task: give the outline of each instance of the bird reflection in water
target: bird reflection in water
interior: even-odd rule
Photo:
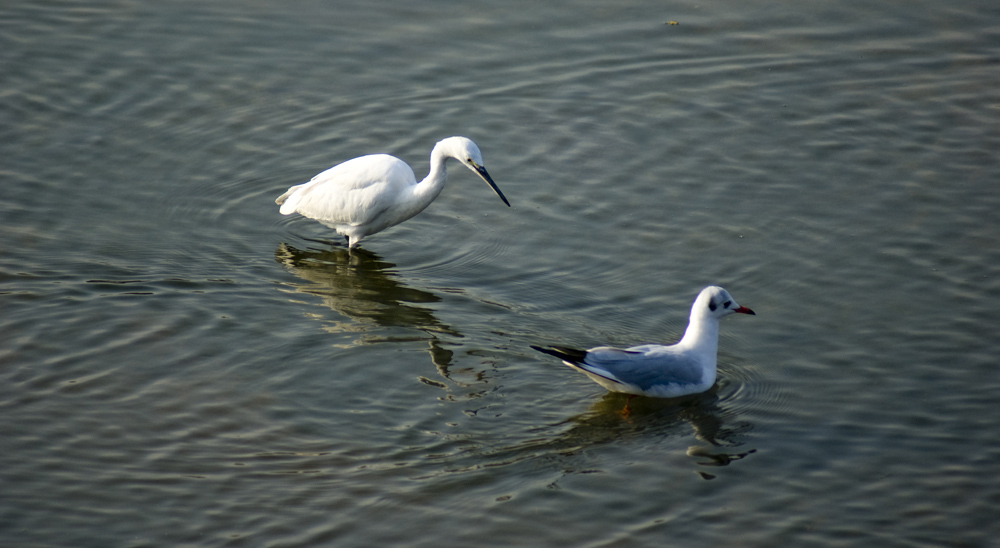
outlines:
[[[555,423],[539,425],[525,432],[525,438],[510,444],[483,443],[480,447],[463,449],[460,454],[441,456],[448,474],[463,471],[473,472],[505,466],[518,466],[539,461],[556,463],[558,477],[549,484],[549,488],[557,489],[562,478],[602,471],[580,463],[588,461],[586,455],[601,447],[629,445],[632,441],[645,446],[652,440],[687,439],[692,429],[699,444],[690,446],[685,453],[693,459],[695,473],[705,480],[716,478],[706,468],[714,470],[756,453],[754,449],[737,450],[746,443],[745,436],[753,427],[749,422],[738,419],[727,386],[715,386],[706,392],[672,399],[637,397],[632,400],[633,410],[627,415],[620,413],[627,394],[609,392],[592,404],[588,410]],[[528,464],[533,470],[538,464]]]
[[[630,395],[610,392],[594,403],[589,411],[568,420],[575,426],[563,435],[564,438],[584,439],[588,438],[613,440],[618,444],[623,437],[657,435],[671,435],[687,426],[693,429],[695,438],[706,445],[691,445],[685,454],[695,459],[696,465],[713,467],[726,466],[755,452],[755,449],[737,452],[731,450],[744,444],[741,437],[752,428],[747,421],[736,420],[733,416],[734,412],[720,405],[719,385],[717,384],[704,393],[669,399],[637,397],[631,399],[629,413],[622,413],[623,405]],[[695,472],[705,480],[714,479],[714,475],[699,469]]]
[[[326,330],[332,333],[355,333],[359,336],[349,344],[366,344],[428,340],[430,357],[442,376],[450,379],[448,368],[452,363],[453,351],[445,347],[449,344],[440,337],[462,338],[461,334],[438,320],[430,309],[419,305],[439,302],[441,298],[430,292],[409,287],[400,282],[393,269],[395,265],[364,249],[350,250],[336,247],[320,250],[310,249],[304,251],[282,242],[275,251],[275,260],[306,283],[288,285],[295,289],[289,292],[312,295],[321,299],[322,303],[337,313],[341,319],[323,318]],[[413,329],[424,332],[427,336],[414,335]],[[403,328],[394,332],[392,328]]]

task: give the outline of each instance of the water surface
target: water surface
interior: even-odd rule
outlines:
[[[13,2],[0,9],[0,483],[0,542],[5,546],[664,546],[682,539],[685,546],[982,546],[996,536],[1000,427],[995,409],[1000,248],[1000,9],[988,1],[948,3],[578,2],[570,4],[401,2]],[[454,168],[446,190],[425,212],[348,252],[319,223],[278,215],[275,196],[337,162],[376,151],[399,155],[423,177],[433,142],[458,133],[476,140],[511,209],[471,174]],[[529,344],[626,345],[677,340],[698,290],[720,284],[758,316],[730,318],[722,324],[719,383],[708,393],[678,400],[636,399],[623,417],[624,399],[529,348]]]

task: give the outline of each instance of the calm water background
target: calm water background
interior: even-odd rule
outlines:
[[[1000,6],[993,0],[890,2],[418,2],[206,2],[5,2],[0,10],[0,540],[2,546],[985,546],[1000,533],[1000,415],[997,411],[1000,296]],[[312,241],[331,234],[313,221],[280,216],[272,200],[285,189],[344,159],[378,151],[402,156],[423,177],[433,142],[455,133],[477,140],[492,175],[515,207],[507,209],[475,176],[456,167],[442,196],[419,217],[366,240],[358,253]],[[707,284],[721,284],[759,314],[723,322],[718,386],[709,394],[680,400],[635,399],[629,416],[620,415],[624,400],[527,346],[672,343],[683,331],[692,297]]]

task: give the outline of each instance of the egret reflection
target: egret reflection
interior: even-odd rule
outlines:
[[[430,308],[421,305],[440,302],[441,298],[430,292],[409,287],[399,281],[398,276],[393,270],[395,265],[364,249],[331,248],[301,250],[282,242],[275,251],[275,260],[305,283],[289,284],[290,292],[318,297],[322,304],[336,312],[338,317],[316,315],[330,333],[353,333],[358,335],[350,344],[400,341],[427,340],[429,344],[429,354],[443,376],[448,377],[447,366],[452,363],[453,352],[446,347],[448,343],[441,341],[440,336],[459,337],[463,335],[437,320]],[[412,330],[423,331],[426,335],[414,334]],[[404,328],[394,332],[391,328]]]

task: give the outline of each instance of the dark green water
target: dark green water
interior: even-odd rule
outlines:
[[[985,1],[883,3],[580,2],[220,2],[6,2],[0,15],[0,546],[566,546],[987,546],[1000,532],[994,516],[1000,502],[997,337],[1000,312],[1000,7]],[[376,151],[400,155],[423,177],[432,144],[455,133],[473,138],[513,208],[506,208],[474,175],[455,168],[441,198],[412,220],[365,240],[359,253],[310,241],[332,236],[316,222],[279,216],[274,197],[337,162]],[[719,382],[711,392],[682,400],[634,399],[629,416],[620,414],[624,401],[528,345],[621,345],[676,341],[698,289],[720,284],[758,315],[723,322]]]

